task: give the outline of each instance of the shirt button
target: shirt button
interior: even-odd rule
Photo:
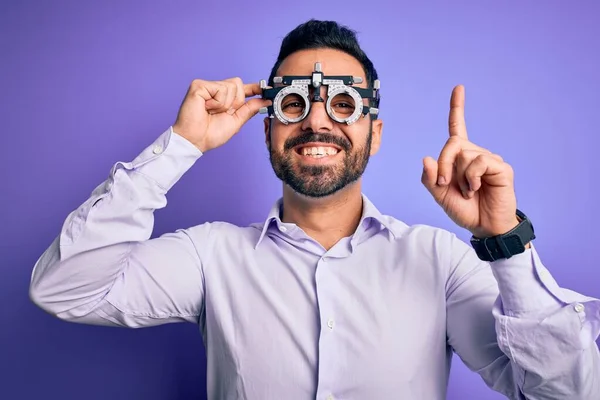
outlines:
[[[163,147],[159,145],[155,145],[157,146],[154,146],[153,151],[154,154],[159,154],[163,152]]]
[[[578,313],[581,313],[584,309],[585,308],[583,304],[578,303],[574,306],[574,310]]]
[[[334,400],[333,394],[332,396],[331,394],[327,396],[326,400]]]
[[[333,329],[335,324],[334,320],[331,318],[330,318],[327,323],[327,326],[331,329]]]
[[[283,226],[279,226],[279,230],[282,232],[286,232],[287,230],[287,228]]]

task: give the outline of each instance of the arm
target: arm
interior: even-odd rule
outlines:
[[[203,253],[198,253],[189,236],[189,231],[181,230],[150,240],[154,222],[153,213],[166,205],[166,193],[196,161],[202,154],[195,146],[169,129],[132,161],[115,163],[107,180],[96,188],[88,199],[68,216],[59,235],[37,261],[31,277],[30,296],[34,303],[56,317],[73,322],[101,325],[140,327],[183,321],[196,322],[201,312],[204,289],[202,269]],[[194,238],[207,237],[211,225],[205,224],[194,228]]]
[[[600,300],[587,297],[559,287],[543,265],[534,247],[510,259],[487,263],[480,261],[467,244],[453,237],[451,246],[452,250],[451,273],[447,288],[448,325],[448,342],[471,370],[478,372],[488,386],[512,399],[551,399],[586,400],[600,398],[600,353],[595,342],[600,332]]]

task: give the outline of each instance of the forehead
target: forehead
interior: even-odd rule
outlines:
[[[362,86],[366,81],[365,71],[359,61],[350,55],[341,51],[330,49],[310,49],[308,50],[303,50],[293,53],[286,58],[279,67],[277,75],[281,76],[286,75],[310,75],[314,71],[315,63],[320,61],[324,75],[349,75],[363,78],[363,84],[355,86]]]

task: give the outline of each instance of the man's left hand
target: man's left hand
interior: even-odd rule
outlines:
[[[499,156],[469,141],[464,117],[465,89],[461,84],[454,89],[451,96],[449,118],[449,137],[437,160],[427,156],[423,161],[424,167],[422,177],[422,182],[432,195],[436,201],[456,224],[468,230],[476,237],[483,238],[503,234],[514,228],[519,222],[516,215],[516,197],[514,187],[514,176],[512,167]]]

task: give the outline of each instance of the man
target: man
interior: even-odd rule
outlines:
[[[530,240],[534,238],[530,220],[517,209],[511,167],[499,156],[468,141],[464,118],[464,88],[458,85],[451,94],[449,137],[438,159],[425,158],[422,183],[455,223],[473,233],[472,248],[444,230],[426,226],[410,226],[380,213],[361,191],[361,178],[369,159],[380,147],[383,123],[377,115],[379,104],[377,72],[350,30],[333,22],[311,20],[287,34],[267,85],[244,84],[239,78],[216,82],[196,80],[191,85],[174,124],[131,162],[117,162],[106,181],[98,186],[87,201],[68,216],[58,237],[39,259],[33,273],[30,292],[33,302],[57,317],[73,322],[136,328],[183,321],[200,324],[208,360],[208,396],[212,399],[444,399],[453,351],[493,389],[512,399],[600,399],[600,356],[595,341],[600,329],[600,301],[560,288],[543,265]],[[226,143],[253,115],[265,110],[265,140],[276,176],[283,181],[283,194],[263,223],[240,228],[224,222],[209,222],[151,239],[154,210],[165,206],[168,190],[206,153]]]

